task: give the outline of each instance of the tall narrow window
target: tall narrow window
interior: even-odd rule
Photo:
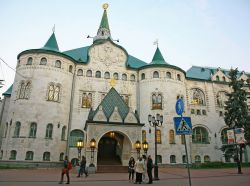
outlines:
[[[229,129],[226,128],[222,130],[221,133],[221,138],[222,144],[227,144],[228,143],[227,130]]]
[[[1,150],[0,155],[0,160],[2,160],[3,156],[3,150]]]
[[[52,137],[53,129],[53,125],[52,124],[48,124],[46,128],[46,133],[45,138],[47,138],[51,139]]]
[[[60,102],[59,101],[60,91],[60,87],[59,85],[55,85],[51,84],[50,86],[49,84],[48,93],[48,101]]]
[[[19,137],[20,134],[21,124],[19,121],[17,121],[15,126],[14,135],[13,137]]]
[[[56,60],[55,63],[55,67],[57,68],[61,68],[61,61],[60,60]]]
[[[31,88],[31,84],[32,83],[28,82],[25,87],[24,94],[24,98],[27,99],[29,98],[30,88]]]
[[[117,80],[119,79],[118,73],[114,73],[113,76],[114,79]]]
[[[33,160],[33,155],[35,154],[31,151],[27,151],[26,154],[25,160]]]
[[[122,80],[127,81],[127,74],[122,74]]]
[[[15,150],[11,150],[10,154],[10,158],[8,159],[12,160],[16,160],[17,151]]]
[[[20,86],[19,97],[21,99],[23,99],[25,94],[25,84],[23,81]]]
[[[170,130],[169,133],[169,142],[170,144],[174,144],[175,143],[175,139],[174,130]]]
[[[181,77],[180,74],[177,74],[177,80],[180,81],[181,81]]]
[[[61,140],[65,140],[66,128],[66,127],[65,125],[62,129],[61,138]]]
[[[29,137],[31,138],[35,138],[36,137],[37,125],[36,123],[31,123],[30,128]]]
[[[43,157],[43,161],[50,161],[50,152],[44,152]]]
[[[29,57],[27,61],[27,64],[25,65],[32,65],[33,59],[32,57]]]
[[[168,72],[166,74],[167,79],[171,79],[171,74],[172,73]]]
[[[216,81],[220,81],[220,79],[218,75],[216,77]]]
[[[50,85],[49,87],[48,96],[48,100],[51,101],[53,100],[54,90],[54,85]]]
[[[146,130],[142,130],[142,142],[145,142],[146,140]]]
[[[47,59],[46,58],[42,58],[40,62],[40,65],[46,65],[47,63]]]
[[[60,152],[59,161],[64,161],[64,153],[62,152],[61,154]]]
[[[59,86],[55,86],[54,98],[53,101],[58,102],[59,100],[60,87]]]
[[[187,163],[187,156],[185,155],[182,156],[182,161],[183,163]]]
[[[157,129],[156,132],[156,142],[159,144],[161,144],[161,130]]]
[[[145,78],[145,73],[142,73],[141,76],[141,80],[144,80]]]
[[[69,72],[71,72],[72,74],[73,70],[73,66],[71,64],[69,67]]]
[[[131,82],[132,81],[135,81],[135,75],[133,73],[130,77]]]

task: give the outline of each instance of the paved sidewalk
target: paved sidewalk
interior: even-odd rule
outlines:
[[[19,185],[17,186],[49,185],[57,185],[60,178],[61,169],[2,169],[0,172],[0,186],[12,186]],[[229,169],[211,169],[195,170],[191,169],[192,186],[221,186],[219,185],[234,186],[238,185],[241,186],[250,186],[250,168],[242,168],[243,174],[237,174],[237,168]],[[106,173],[92,174],[85,178],[85,176],[78,178],[76,176],[76,171],[72,170],[70,175],[71,179],[70,185],[87,185],[91,186],[97,185],[108,186],[117,185],[121,186],[126,185],[132,185],[134,182],[129,182],[127,173]],[[159,168],[159,176],[160,180],[153,183],[153,184],[158,185],[181,186],[189,186],[188,178],[187,169],[181,168]],[[66,175],[64,179],[66,182]]]

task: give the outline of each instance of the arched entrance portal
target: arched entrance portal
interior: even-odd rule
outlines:
[[[112,131],[103,135],[98,144],[98,155],[97,157],[98,165],[113,165],[111,164],[121,165],[124,157],[123,156],[124,144],[128,144],[126,142],[126,138],[121,134],[117,132]]]

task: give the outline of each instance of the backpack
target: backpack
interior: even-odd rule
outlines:
[[[72,168],[72,163],[70,161],[68,164],[68,170],[71,170]]]

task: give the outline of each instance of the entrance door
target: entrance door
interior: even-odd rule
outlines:
[[[98,148],[98,164],[121,164],[120,159],[120,158],[117,154],[117,140],[113,138],[109,137],[104,137],[99,141]]]

